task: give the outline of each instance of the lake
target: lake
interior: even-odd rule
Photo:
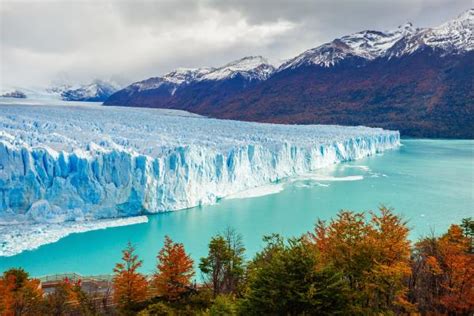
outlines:
[[[262,235],[273,233],[279,233],[285,236],[296,236],[312,229],[317,218],[325,220],[332,218],[342,209],[361,211],[374,210],[382,204],[393,208],[406,219],[411,230],[410,239],[415,240],[432,232],[439,234],[443,232],[453,223],[459,223],[462,218],[474,216],[474,140],[437,140],[403,139],[401,147],[383,154],[321,170],[312,178],[288,179],[269,188],[272,194],[248,198],[223,199],[218,204],[149,216],[148,223],[106,229],[70,235],[54,243],[10,257],[0,257],[0,271],[13,267],[22,267],[34,276],[67,272],[76,272],[84,275],[112,273],[113,266],[121,258],[121,251],[129,240],[135,245],[140,258],[144,260],[142,272],[152,273],[156,262],[156,255],[163,243],[164,236],[169,235],[173,240],[184,243],[186,249],[196,261],[207,253],[207,244],[212,236],[222,231],[229,225],[242,234],[249,258],[262,247]],[[266,190],[256,190],[253,195],[263,194]]]

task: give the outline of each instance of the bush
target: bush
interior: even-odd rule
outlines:
[[[237,307],[233,298],[227,295],[220,295],[215,298],[215,299],[213,304],[208,313],[212,316],[228,316],[237,315]]]
[[[160,303],[156,303],[149,306],[144,310],[138,313],[139,316],[170,316],[177,315],[176,311],[173,308],[162,302],[158,302]]]

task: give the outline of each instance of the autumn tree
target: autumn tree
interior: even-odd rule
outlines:
[[[407,288],[405,281],[410,274],[410,245],[407,237],[409,230],[405,222],[388,208],[380,207],[380,215],[370,211],[370,220],[366,219],[365,213],[357,213],[346,211],[341,211],[335,220],[331,221],[328,226],[323,220],[318,222],[313,233],[309,234],[309,239],[321,257],[322,264],[332,266],[343,274],[347,280],[352,294],[353,313],[365,313],[372,312],[381,313],[394,310],[404,310],[411,311],[414,307],[406,299]]]
[[[0,313],[3,315],[37,315],[42,302],[42,297],[43,293],[41,289],[39,280],[35,279],[30,279],[28,273],[21,269],[11,269],[4,272],[3,275],[0,279]]]
[[[158,261],[157,266],[157,272],[154,274],[152,283],[157,295],[162,296],[169,300],[176,300],[184,293],[188,291],[191,285],[191,279],[194,275],[193,265],[193,261],[190,256],[186,254],[183,244],[179,243],[175,243],[166,235],[164,245],[157,257]]]
[[[99,286],[96,284],[88,283],[86,287],[87,291],[83,288],[83,284],[81,279],[74,281],[66,278],[54,286],[54,291],[46,296],[46,303],[45,305],[48,315],[69,315],[73,314],[90,315],[97,315],[99,311],[101,300],[107,299],[108,289],[101,287],[99,294]],[[106,306],[102,306],[103,310],[106,311]]]
[[[113,281],[114,301],[122,311],[127,312],[133,309],[137,303],[144,301],[147,297],[148,288],[148,283],[144,275],[138,272],[138,270],[141,266],[142,262],[135,253],[135,249],[130,242],[122,252],[122,262],[115,264]]]
[[[474,255],[472,251],[472,242],[470,233],[465,226],[451,225],[447,233],[438,238],[433,236],[420,240],[415,246],[413,251],[412,262],[413,275],[410,279],[410,299],[417,304],[420,312],[427,313],[467,315],[474,310]]]
[[[228,294],[237,292],[244,275],[244,248],[241,235],[231,228],[227,228],[225,232],[212,238],[209,244],[209,249],[208,256],[201,258],[199,267],[205,278],[208,285],[212,288],[214,296],[221,294]]]
[[[48,311],[51,315],[65,315],[73,311],[72,304],[77,303],[74,288],[76,285],[67,278],[60,282],[56,285],[53,292],[47,295],[46,300],[46,307]]]

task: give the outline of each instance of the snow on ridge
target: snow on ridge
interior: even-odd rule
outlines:
[[[176,70],[169,73],[163,76],[163,80],[172,83],[179,85],[184,84],[188,84],[193,81],[198,80],[203,76],[213,71],[213,68],[177,68]]]
[[[231,62],[204,75],[200,80],[220,80],[228,78],[232,78],[239,74],[245,78],[249,80],[265,80],[273,73],[275,69],[266,59],[261,56],[249,56],[238,60]]]
[[[138,91],[157,89],[162,86],[166,86],[172,95],[180,86],[202,81],[215,81],[235,78],[238,74],[248,80],[265,80],[273,73],[275,69],[266,59],[261,56],[249,56],[238,60],[233,61],[221,67],[213,68],[209,67],[197,68],[179,68],[160,77],[153,77],[133,84],[129,86],[129,90],[138,89]]]
[[[56,106],[0,105],[0,190],[4,192],[0,206],[0,223],[55,223],[125,217],[181,209],[215,202],[220,198],[289,177],[307,173],[327,165],[368,156],[399,145],[399,133],[375,128],[313,125],[309,126],[281,125],[231,121],[179,115],[168,115],[170,111],[94,106]]]
[[[422,47],[427,46],[433,48],[455,53],[474,50],[474,42],[472,36],[472,31],[474,28],[474,9],[469,9],[454,19],[434,28],[414,28],[410,22],[400,26],[396,30],[382,32],[378,31],[363,31],[341,37],[330,42],[308,50],[282,64],[277,71],[295,68],[306,65],[318,65],[324,67],[330,67],[335,65],[347,57],[359,57],[368,60],[372,60],[381,57],[398,57],[412,53]]]
[[[381,56],[400,39],[416,31],[409,22],[404,25],[400,26],[395,30],[383,32],[367,30],[347,35],[312,49],[306,51],[294,58],[284,63],[279,67],[278,71],[290,68],[295,68],[304,65],[309,65],[314,64],[326,67],[332,66],[349,56],[354,56],[363,58],[368,60],[372,60]]]
[[[474,8],[466,11],[453,20],[444,23],[439,26],[431,28],[423,29],[412,36],[407,38],[404,48],[395,54],[399,56],[412,53],[424,45],[435,49],[439,49],[445,52],[456,53],[467,51],[472,51],[474,48],[474,40],[472,32],[474,28]]]

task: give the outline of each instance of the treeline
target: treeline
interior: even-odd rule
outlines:
[[[142,315],[396,315],[418,314],[425,315],[472,315],[474,311],[474,220],[465,218],[460,225],[452,225],[444,235],[424,237],[412,246],[408,239],[409,230],[406,222],[387,208],[382,207],[379,212],[358,213],[343,210],[330,222],[317,221],[314,230],[296,238],[286,239],[276,234],[263,237],[265,247],[248,262],[245,258],[245,250],[242,238],[235,230],[229,229],[211,239],[206,257],[201,258],[198,265],[204,282],[197,285],[192,282],[195,277],[194,263],[182,245],[166,237],[164,245],[157,255],[156,272],[149,277],[138,272],[142,264],[131,243],[124,249],[121,262],[116,264],[110,290],[91,293],[79,282],[63,281],[51,292],[44,294],[38,280],[32,279],[21,268],[5,271],[0,279],[0,312],[4,315],[97,315],[101,314]],[[109,296],[113,302],[113,307],[106,303]]]

